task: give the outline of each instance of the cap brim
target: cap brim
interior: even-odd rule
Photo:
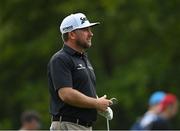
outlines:
[[[90,26],[89,27],[95,26],[100,24],[100,22],[95,22],[97,23],[90,23]]]
[[[80,28],[75,28],[78,29],[87,28],[88,27],[92,27],[100,24],[100,22],[95,22],[97,23],[91,23],[87,25],[79,27]]]

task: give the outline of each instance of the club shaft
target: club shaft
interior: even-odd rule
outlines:
[[[107,118],[107,131],[109,131],[109,120]]]

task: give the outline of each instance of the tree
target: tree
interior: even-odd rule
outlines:
[[[180,35],[179,8],[180,1],[176,0],[169,1],[169,0],[148,1],[138,0],[135,1],[131,0],[127,1],[119,0],[109,1],[111,0],[87,1],[77,0],[76,2],[72,0],[65,1],[49,0],[44,1],[40,0],[35,2],[19,0],[18,1],[2,0],[0,3],[0,49],[1,53],[0,58],[0,86],[0,102],[4,104],[0,109],[1,112],[0,129],[18,129],[20,124],[18,120],[21,112],[27,109],[35,109],[42,114],[42,124],[44,129],[49,129],[50,115],[48,114],[49,98],[46,72],[47,64],[52,54],[61,48],[62,44],[59,28],[60,23],[66,15],[76,12],[84,12],[91,21],[100,21],[101,25],[93,29],[94,35],[92,48],[88,51],[90,59],[94,67],[97,77],[97,91],[100,96],[106,94],[110,97],[117,97],[121,103],[114,109],[117,114],[112,122],[111,129],[129,129],[132,124],[135,120],[137,116],[141,115],[147,108],[146,104],[149,96],[154,90],[163,90],[174,93],[178,95],[180,83],[180,55],[179,51],[180,47],[179,33]],[[105,129],[105,121],[100,117],[94,129]],[[178,121],[180,118],[178,115],[172,125],[177,129],[179,129]]]

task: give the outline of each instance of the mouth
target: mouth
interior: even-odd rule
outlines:
[[[89,39],[86,40],[90,42],[91,42],[91,38]]]

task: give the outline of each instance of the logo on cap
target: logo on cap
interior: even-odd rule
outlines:
[[[64,26],[63,31],[65,31],[73,29],[73,28],[72,24],[71,26],[65,27]]]
[[[81,24],[83,24],[86,20],[87,22],[87,18],[85,17],[81,17],[80,20],[81,20]]]

